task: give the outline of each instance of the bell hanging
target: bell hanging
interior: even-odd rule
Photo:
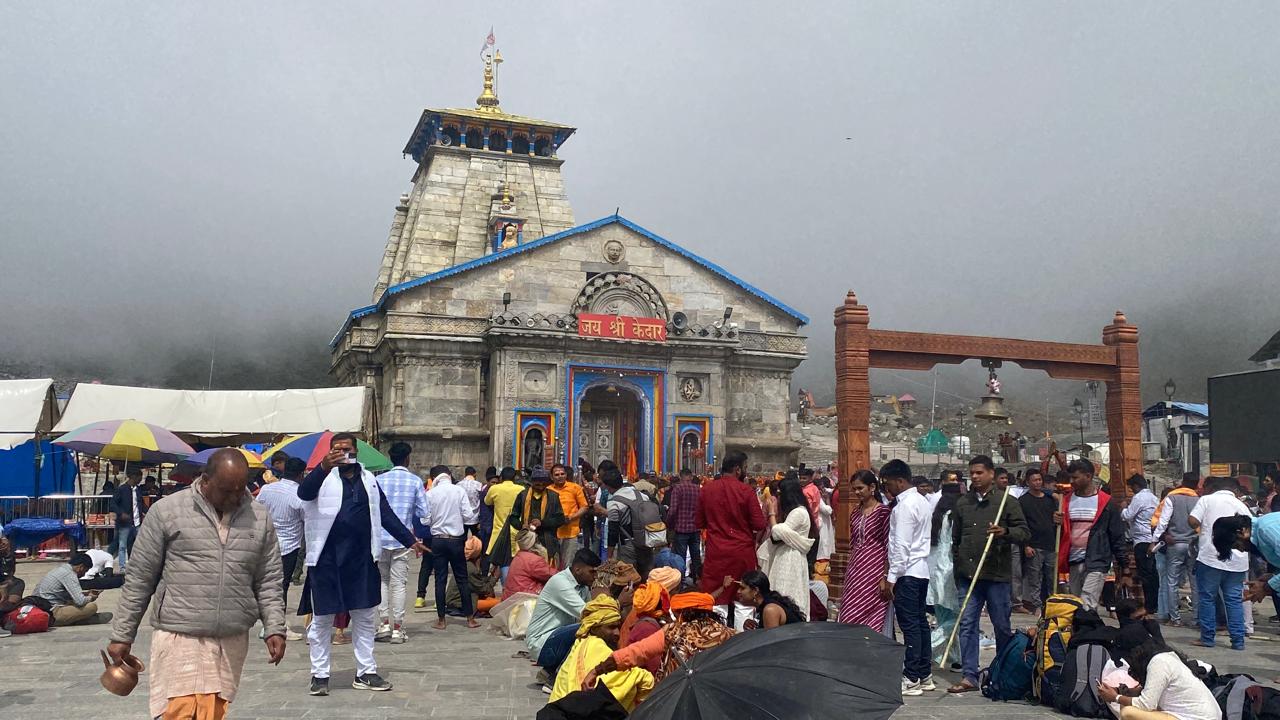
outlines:
[[[981,420],[1002,421],[1006,420],[1010,417],[1003,407],[1004,397],[994,394],[984,395],[981,403],[974,413],[974,417]]]
[[[1001,364],[1000,360],[984,359],[981,364],[988,369],[987,394],[983,396],[981,405],[975,410],[974,415],[976,419],[996,421],[1005,421],[1010,418],[1003,406],[1003,398],[1001,394],[1001,384],[997,377],[996,370]]]

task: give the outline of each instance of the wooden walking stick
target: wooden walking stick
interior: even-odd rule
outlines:
[[[952,629],[942,657],[945,669],[948,660],[951,648],[963,619],[963,617],[974,588],[980,576],[996,536],[989,533],[982,553],[965,597],[955,624]],[[1009,495],[1006,489],[1002,494],[994,524],[998,525],[1002,517],[1004,508]]]
[[[1063,525],[1059,524],[1055,524],[1055,547],[1053,573],[1054,573],[1054,581],[1053,585],[1055,594],[1061,592],[1061,579],[1059,569],[1059,555],[1063,531]],[[1065,520],[1068,509],[1067,502],[1067,497],[1063,493],[1061,508],[1061,514],[1064,520]]]

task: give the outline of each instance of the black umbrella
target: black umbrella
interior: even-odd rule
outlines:
[[[665,679],[633,713],[633,720],[694,720],[766,718],[827,720],[834,717],[856,717],[860,720],[885,720],[902,704],[901,687],[904,647],[870,628],[836,623],[797,623],[770,630],[754,630],[739,634],[719,647],[697,655]]]

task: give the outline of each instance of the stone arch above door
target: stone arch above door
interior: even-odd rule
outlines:
[[[666,321],[668,317],[667,307],[661,295],[653,285],[639,275],[622,272],[605,272],[592,277],[581,290],[574,303],[573,311],[576,315],[581,313],[659,318]]]

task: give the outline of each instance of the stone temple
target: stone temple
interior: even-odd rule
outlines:
[[[416,162],[411,190],[397,202],[371,305],[353,310],[333,340],[331,372],[341,384],[371,387],[376,442],[409,441],[421,464],[547,466],[554,462],[614,460],[628,472],[708,471],[727,450],[747,451],[753,470],[793,464],[799,446],[790,438],[790,383],[793,370],[805,357],[805,316],[721,267],[618,215],[578,225],[564,189],[558,152],[576,128],[504,112],[493,89],[498,55],[485,57],[484,89],[474,109],[424,110],[403,152]]]

